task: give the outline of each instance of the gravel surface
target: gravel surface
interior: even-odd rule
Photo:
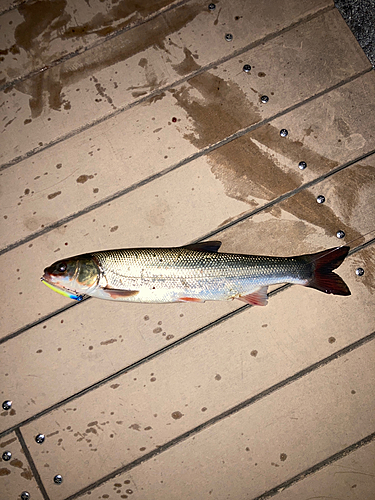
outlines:
[[[366,55],[375,68],[375,0],[336,0],[335,5],[341,14],[353,33]]]

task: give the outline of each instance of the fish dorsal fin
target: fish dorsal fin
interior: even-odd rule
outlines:
[[[209,241],[205,242],[202,242],[196,243],[189,245],[184,246],[183,248],[190,250],[205,252],[218,252],[219,249],[221,245],[221,241]]]

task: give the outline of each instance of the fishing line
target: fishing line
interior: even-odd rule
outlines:
[[[364,238],[370,234],[375,233],[375,229],[374,229],[360,236],[351,240],[345,244],[341,245],[337,248],[340,248],[344,246],[348,246],[352,243],[362,238]]]
[[[350,246],[350,244],[354,242],[363,238],[364,238],[370,234],[375,233],[375,229],[353,239],[348,242],[344,243],[341,245],[333,248],[328,251],[327,251],[326,255],[328,255],[333,252],[340,248],[342,248],[346,246]],[[313,261],[316,261],[318,259],[313,259]]]

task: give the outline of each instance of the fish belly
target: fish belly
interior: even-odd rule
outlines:
[[[177,278],[159,279],[140,279],[136,284],[133,279],[130,283],[123,282],[119,288],[98,288],[90,293],[91,296],[103,299],[132,302],[155,303],[169,303],[185,301],[195,301],[197,302],[230,300],[245,295],[249,294],[263,286],[267,286],[266,280],[255,280],[247,277],[242,279],[238,278],[233,279],[227,278],[195,279],[181,278]]]

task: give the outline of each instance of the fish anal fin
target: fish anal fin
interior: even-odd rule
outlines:
[[[236,297],[237,299],[242,301],[248,304],[260,306],[266,306],[267,304],[267,298],[268,300],[267,294],[268,286],[265,286],[249,294]]]
[[[133,296],[138,294],[140,292],[137,290],[129,290],[113,289],[109,287],[104,287],[102,291],[109,295],[111,299],[122,299],[124,298]]]
[[[198,298],[190,297],[180,297],[178,301],[181,302],[206,302],[203,300]]]
[[[208,241],[206,242],[201,242],[189,245],[184,246],[183,248],[190,250],[206,252],[218,252],[219,249],[221,245],[221,241]]]

